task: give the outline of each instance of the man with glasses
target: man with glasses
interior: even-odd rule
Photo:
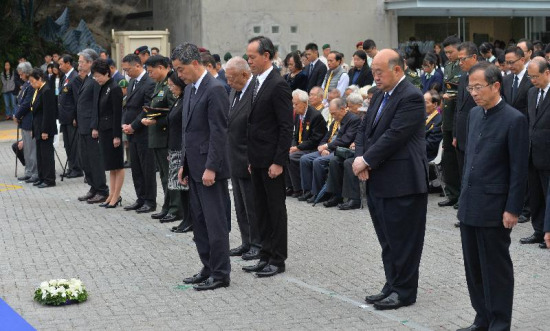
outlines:
[[[472,325],[458,331],[485,330],[511,330],[514,282],[513,266],[509,251],[511,229],[516,225],[523,206],[528,162],[528,126],[526,116],[503,101],[500,94],[502,75],[497,67],[487,62],[480,62],[469,69],[469,84],[467,88],[478,106],[471,110],[468,123],[468,144],[465,151],[465,164],[458,212],[466,278],[472,307],[476,314]]]

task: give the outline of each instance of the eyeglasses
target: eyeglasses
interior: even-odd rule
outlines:
[[[467,86],[466,89],[469,93],[472,93],[473,91],[478,92],[483,88],[487,87],[493,84],[486,84],[488,85],[483,85]]]
[[[468,59],[473,57],[473,55],[468,55],[470,56],[461,57],[457,59],[461,62],[464,62]]]
[[[512,65],[519,61],[520,60],[522,59],[520,58],[518,59],[517,59],[514,61],[505,61],[504,63],[508,65]]]
[[[536,79],[540,78],[540,75],[528,75],[527,78],[530,79]]]

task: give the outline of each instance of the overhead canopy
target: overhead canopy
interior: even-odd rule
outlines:
[[[385,9],[391,11],[395,12],[397,16],[457,16],[461,17],[474,16],[478,17],[483,16],[533,17],[534,16],[542,17],[549,16],[550,10],[550,1],[544,0],[527,0],[523,1],[511,0],[487,0],[483,1],[461,0],[459,1],[453,0],[385,0]]]

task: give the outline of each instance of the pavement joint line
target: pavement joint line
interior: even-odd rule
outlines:
[[[293,277],[289,276],[282,276],[287,281],[293,283],[297,285],[316,292],[327,295],[331,297],[350,304],[384,318],[393,321],[397,322],[402,325],[409,327],[415,330],[426,331],[430,331],[431,329],[415,322],[410,320],[405,320],[393,314],[387,312],[381,311],[375,309],[369,305],[355,300],[326,289],[313,285],[307,283],[303,281]]]

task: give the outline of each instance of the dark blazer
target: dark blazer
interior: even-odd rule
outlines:
[[[114,79],[110,79],[102,86],[99,94],[98,107],[98,115],[99,121],[98,128],[100,131],[113,130],[113,137],[121,138],[122,136],[121,120],[122,114],[122,103],[123,97],[122,90]]]
[[[292,91],[297,90],[295,89],[300,89],[306,91],[308,82],[307,73],[303,70],[293,77],[292,78],[290,73],[287,73],[284,77]]]
[[[431,161],[436,158],[437,154],[438,154],[439,150],[440,143],[443,137],[443,134],[441,128],[442,122],[442,118],[441,114],[437,113],[426,125],[426,144],[427,160]]]
[[[118,71],[116,71],[112,78],[117,84],[123,79],[126,78]]]
[[[206,73],[195,95],[192,95],[192,84],[186,85],[183,102],[183,128],[182,161],[185,173],[196,182],[201,182],[203,173],[207,169],[216,172],[216,180],[230,178],[229,159],[226,145],[227,137],[227,120],[229,105],[229,99],[222,82]]]
[[[91,134],[92,129],[98,129],[98,117],[97,102],[99,95],[100,85],[90,76],[85,77],[80,89],[79,88],[77,103],[77,125],[79,134],[83,135],[87,135]]]
[[[466,225],[482,227],[502,227],[503,213],[506,211],[516,215],[521,213],[524,203],[524,199],[527,181],[528,161],[528,125],[526,116],[504,102],[500,103],[485,113],[481,107],[476,107],[471,110],[468,126],[468,142],[466,147],[464,171],[459,202],[458,219]]]
[[[326,145],[330,151],[334,151],[338,147],[343,147],[348,148],[355,140],[356,136],[361,120],[358,116],[348,111],[341,121],[340,126],[336,134],[335,138],[333,138],[331,142]],[[329,139],[336,121],[333,121],[327,131],[320,143],[320,145],[327,143]]]
[[[296,115],[294,122],[294,134],[292,146],[296,146],[299,150],[304,151],[316,150],[320,143],[320,142],[327,133],[326,122],[320,111],[318,111],[309,105],[302,123],[302,143],[298,144],[300,125],[300,117]]]
[[[352,82],[354,76],[357,69],[354,67],[351,68],[348,73],[349,79],[349,85],[356,85],[360,87],[360,88],[365,86],[368,85],[372,85],[374,80],[374,78],[372,72],[367,63],[365,62],[359,73],[359,75],[356,82]]]
[[[231,87],[227,84],[227,79],[226,81],[225,74],[223,77],[218,74],[219,75],[215,78],[218,80],[222,83],[223,86],[227,93],[228,95],[231,91]]]
[[[468,120],[469,113],[471,109],[477,106],[471,95],[466,88],[469,83],[469,77],[467,73],[463,72],[460,78],[458,88],[455,117],[453,132],[453,137],[457,139],[457,149],[464,152],[466,147],[466,139]]]
[[[182,97],[177,98],[174,104],[173,104],[167,117],[168,129],[168,149],[170,150],[177,151],[181,150],[182,142],[182,127],[183,113],[182,115],[183,107],[183,101]]]
[[[129,141],[138,142],[148,142],[148,132],[147,127],[140,122],[144,115],[143,108],[141,107],[150,105],[155,86],[154,82],[146,72],[134,89],[133,88],[135,79],[131,79],[128,86],[128,93],[126,99],[126,104],[123,110],[123,124],[130,124],[135,132],[127,137]]]
[[[288,85],[276,70],[272,70],[266,78],[258,92],[255,100],[252,104],[252,108],[249,118],[248,141],[248,158],[251,166],[257,168],[268,168],[273,164],[282,165],[286,165],[288,158],[288,152],[291,146],[293,125],[293,112],[291,91]]]
[[[550,97],[545,95],[537,113],[536,106],[539,90],[538,88],[532,87],[528,93],[529,134],[530,142],[529,149],[530,157],[534,166],[539,170],[550,171]],[[550,90],[546,93],[547,95],[550,91]]]
[[[56,116],[56,110],[55,93],[46,83],[38,92],[34,101],[31,105],[33,116],[32,129],[33,137],[36,139],[41,139],[41,134],[46,133],[51,137],[57,133]]]
[[[72,125],[73,121],[76,117],[76,105],[78,98],[78,93],[80,89],[82,81],[78,79],[78,75],[77,70],[73,70],[69,76],[64,76],[60,84],[60,89],[58,97],[58,117],[60,124],[65,125]]]
[[[504,77],[503,78],[503,86],[501,92],[503,98],[509,105],[518,110],[522,113],[527,116],[527,106],[528,108],[527,96],[529,89],[533,86],[530,80],[526,71],[522,79],[519,84],[518,91],[515,99],[512,98],[512,87],[515,74],[510,74]]]
[[[240,101],[236,103],[233,109],[229,111],[228,130],[228,141],[229,157],[231,168],[231,176],[238,178],[250,178],[250,174],[248,170],[247,133],[248,119],[252,105],[253,80],[251,82],[241,97]],[[233,89],[230,94],[229,98],[230,106],[234,99],[236,91]]]
[[[389,98],[377,123],[373,124],[377,112],[382,102],[384,95],[381,91],[374,95],[365,118],[361,124],[356,141],[356,155],[361,155],[371,168],[370,175],[368,182],[370,192],[376,192],[379,198],[390,198],[423,193],[427,193],[427,163],[425,133],[425,121],[426,117],[424,99],[420,90],[405,79],[397,85]]]
[[[21,129],[29,131],[32,130],[32,119],[33,117],[30,108],[32,100],[34,94],[34,90],[29,81],[27,81],[22,85],[19,93],[17,97],[18,107],[16,111],[14,116],[20,121],[20,125]]]
[[[443,87],[443,75],[438,70],[434,69],[433,71],[433,75],[428,79],[426,79],[426,74],[423,74],[421,77],[422,93],[426,93],[434,83],[439,83],[440,86]]]
[[[319,59],[316,64],[315,64],[311,73],[309,72],[309,68],[306,73],[308,76],[307,92],[309,92],[313,87],[317,86],[321,87],[325,77],[327,70],[328,70],[326,65]]]

